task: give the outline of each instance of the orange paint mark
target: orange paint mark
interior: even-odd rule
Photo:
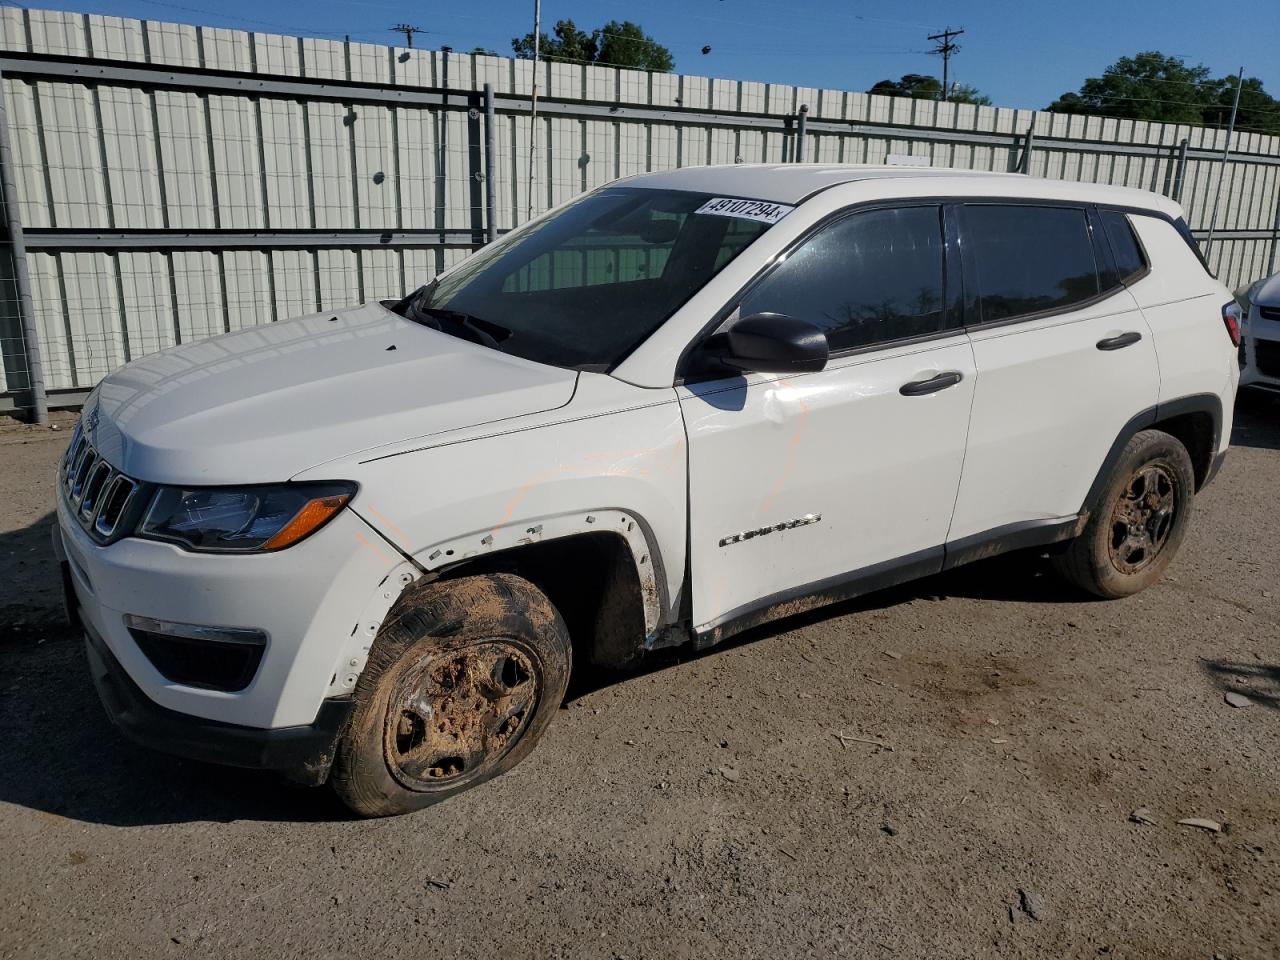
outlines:
[[[382,548],[368,540],[363,534],[358,531],[353,534],[359,542],[385,562],[389,562],[394,566],[399,562],[399,558],[393,556],[382,549]]]
[[[402,544],[407,544],[409,539],[400,528],[393,523],[388,517],[371,504],[365,504],[364,507],[368,512],[376,517],[394,534],[401,540]]]

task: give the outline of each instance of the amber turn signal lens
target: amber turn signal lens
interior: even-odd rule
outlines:
[[[262,545],[263,551],[272,551],[289,547],[313,533],[339,512],[349,499],[348,495],[338,495],[318,498],[309,501],[290,521]]]

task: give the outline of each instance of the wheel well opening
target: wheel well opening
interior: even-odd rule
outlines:
[[[441,580],[498,572],[510,573],[529,580],[548,597],[564,619],[572,641],[576,662],[619,669],[642,655],[645,630],[642,586],[629,545],[620,534],[596,531],[525,545],[464,561],[442,573]]]
[[[1182,443],[1189,453],[1193,466],[1197,491],[1205,482],[1211,469],[1217,439],[1214,419],[1209,413],[1196,411],[1171,417],[1157,422],[1151,427],[1172,435]]]

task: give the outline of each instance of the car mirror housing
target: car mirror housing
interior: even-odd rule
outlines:
[[[738,320],[706,340],[699,353],[712,364],[745,372],[778,373],[816,372],[824,369],[829,357],[829,346],[825,333],[814,324],[778,313],[758,313]]]

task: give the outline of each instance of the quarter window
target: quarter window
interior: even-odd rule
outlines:
[[[944,252],[940,208],[935,205],[859,212],[824,228],[799,247],[747,294],[739,306],[740,317],[763,312],[781,313],[816,324],[826,332],[831,350],[837,351],[936,332],[944,328]]]
[[[965,239],[975,261],[983,323],[1064,308],[1096,296],[1101,289],[1085,210],[1077,208],[1022,205],[970,205],[965,207]]]
[[[1119,211],[1103,210],[1100,216],[1109,240],[1121,282],[1128,282],[1145,271],[1147,265],[1127,216]]]

